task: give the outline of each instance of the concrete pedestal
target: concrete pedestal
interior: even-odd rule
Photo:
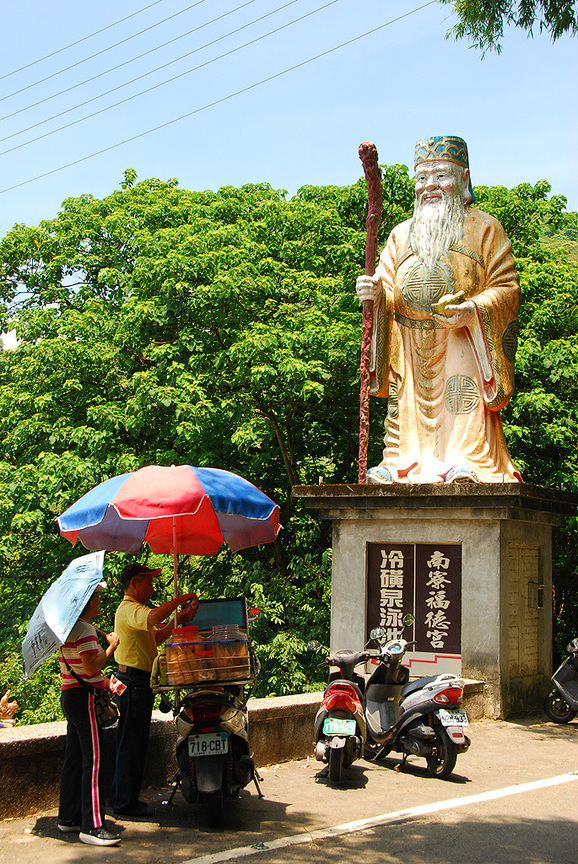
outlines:
[[[423,549],[431,564],[436,554],[442,557],[451,549],[456,578],[445,582],[461,581],[461,596],[449,627],[459,646],[459,653],[438,652],[442,659],[430,668],[432,672],[460,670],[462,677],[485,681],[484,714],[489,717],[502,717],[540,707],[547,691],[552,668],[552,527],[576,512],[576,497],[562,491],[519,484],[476,484],[388,486],[352,485],[295,486],[292,492],[320,517],[333,521],[333,543],[331,647],[361,649],[366,642],[372,607],[368,605],[368,566],[371,555],[393,556],[397,547],[414,552],[416,561]],[[423,576],[416,570],[414,581],[428,604],[433,603],[423,585]],[[413,674],[425,674],[417,655]],[[429,595],[445,598],[431,589]]]

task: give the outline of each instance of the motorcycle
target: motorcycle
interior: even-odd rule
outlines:
[[[460,704],[463,692],[463,682],[451,673],[424,677],[409,683],[409,669],[401,664],[408,646],[416,644],[401,637],[387,642],[384,628],[376,628],[369,634],[379,645],[378,657],[373,662],[377,665],[367,680],[365,689],[366,707],[367,739],[364,750],[365,758],[373,761],[384,758],[392,751],[401,752],[403,756],[402,768],[410,754],[425,757],[429,775],[441,778],[447,778],[454,769],[458,754],[466,752],[471,742],[462,729],[468,724],[467,712]],[[404,629],[413,623],[415,617],[410,614],[403,618]]]
[[[260,779],[249,745],[248,712],[247,704],[261,666],[246,635],[246,628],[227,625],[214,627],[205,637],[187,631],[198,631],[196,626],[173,631],[173,640],[167,647],[164,673],[169,682],[163,680],[163,658],[161,654],[156,690],[161,692],[165,710],[172,710],[177,730],[176,757],[178,768],[171,781],[173,788],[167,804],[171,804],[178,788],[188,802],[201,804],[207,825],[218,828],[224,821],[224,798],[238,798],[241,790],[254,781],[259,798],[263,797],[259,783]],[[173,689],[176,699],[171,704],[166,691]]]
[[[348,650],[341,650],[328,656],[317,668],[336,666],[340,671],[332,673],[314,722],[314,753],[316,760],[328,763],[328,778],[333,782],[340,782],[343,768],[348,767],[356,760],[362,756],[367,733],[365,717],[365,679],[355,672],[355,667],[367,661],[371,655],[367,652],[360,652]]]
[[[578,638],[574,638],[566,647],[568,656],[553,674],[551,680],[554,686],[553,690],[549,693],[544,702],[544,709],[549,718],[554,722],[564,724],[569,722],[575,717],[578,710]]]

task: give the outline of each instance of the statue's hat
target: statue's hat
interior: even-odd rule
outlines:
[[[414,168],[419,164],[430,161],[442,161],[451,162],[469,170],[469,161],[467,144],[462,138],[455,136],[434,136],[418,141],[415,146]],[[474,198],[473,191],[470,178],[469,189],[473,202]]]

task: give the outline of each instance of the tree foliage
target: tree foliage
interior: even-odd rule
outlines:
[[[37,720],[53,718],[57,671],[49,665],[29,682],[14,680],[25,625],[45,588],[82,549],[74,549],[58,535],[55,517],[91,487],[109,477],[148,464],[188,464],[221,466],[247,477],[280,504],[283,529],[276,543],[232,555],[226,548],[213,557],[179,559],[179,582],[209,597],[244,595],[262,611],[252,631],[263,664],[258,693],[275,695],[312,689],[321,683],[305,648],[310,640],[328,643],[331,552],[330,525],[311,518],[290,493],[294,484],[350,482],[357,476],[360,309],[352,286],[364,263],[366,192],[363,180],[349,187],[304,187],[292,198],[265,183],[204,193],[178,189],[176,181],[141,180],[129,169],[120,188],[102,200],[87,195],[66,200],[59,215],[36,226],[16,225],[0,242],[1,328],[16,328],[20,346],[0,355],[0,679]],[[479,206],[500,218],[512,238],[523,286],[517,392],[503,417],[512,455],[527,482],[576,488],[578,345],[578,280],[576,263],[544,247],[543,236],[559,237],[576,223],[564,213],[565,201],[544,182],[514,188],[476,187]],[[556,602],[561,634],[578,624],[574,595],[576,556],[572,525],[560,536]],[[379,242],[413,209],[413,183],[403,165],[384,168],[384,211]],[[112,588],[103,601],[102,626],[110,626],[119,595],[118,576],[127,556],[108,552],[105,569]],[[384,400],[371,401],[370,465],[380,460]],[[172,581],[170,560],[142,552],[140,559],[164,568],[154,600],[167,599]]]
[[[525,482],[578,492],[578,264],[572,248],[577,213],[564,213],[566,202],[563,196],[548,197],[551,187],[546,181],[541,181],[533,185],[523,184],[511,190],[500,187],[476,187],[477,205],[501,220],[511,238],[522,288],[519,343],[516,358],[516,391],[510,403],[502,413],[508,446]],[[578,631],[578,562],[577,545],[578,521],[571,517],[563,527],[554,529],[553,559],[555,646],[558,654],[562,654],[567,643]]]
[[[565,34],[574,36],[578,31],[578,21],[576,0],[440,0],[452,6],[459,19],[458,23],[449,31],[448,36],[468,39],[485,54],[491,50],[501,52],[501,40],[506,26],[514,26],[525,30],[529,36],[533,36],[535,31],[548,33],[553,41]]]
[[[108,477],[148,464],[192,464],[225,467],[249,478],[280,504],[283,530],[278,543],[233,556],[225,550],[213,558],[180,561],[181,581],[211,596],[244,592],[262,611],[253,633],[263,647],[262,689],[279,693],[312,687],[312,673],[299,659],[311,634],[327,642],[329,594],[329,528],[304,515],[290,493],[293,484],[317,482],[320,475],[340,483],[355,472],[358,397],[359,307],[350,285],[363,263],[365,194],[363,181],[351,187],[304,188],[292,199],[264,184],[199,193],[178,189],[175,182],[137,181],[131,170],[118,190],[101,201],[87,195],[65,201],[59,215],[34,227],[18,225],[0,243],[0,291],[4,305],[3,328],[15,326],[20,345],[0,357],[0,598],[5,644],[17,645],[23,633],[12,622],[26,621],[47,584],[77,553],[58,535],[55,517],[87,490]],[[405,216],[404,203],[411,205],[412,184],[402,166],[388,168],[385,178],[395,192],[383,233]],[[112,554],[106,560],[113,582],[123,558]]]

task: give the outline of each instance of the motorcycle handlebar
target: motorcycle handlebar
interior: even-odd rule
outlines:
[[[324,667],[333,665],[338,667],[345,664],[347,661],[347,657],[339,658],[332,655],[327,657],[320,663],[316,667],[316,669],[320,669]],[[360,653],[359,657],[355,664],[356,666],[370,659],[373,656],[368,652]],[[341,665],[339,661],[339,660],[341,660]]]

